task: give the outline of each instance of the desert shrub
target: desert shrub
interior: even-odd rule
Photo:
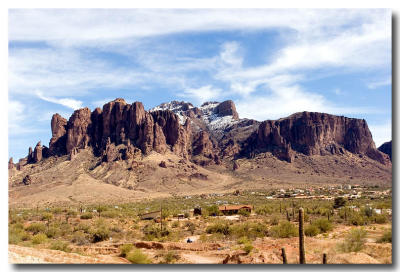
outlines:
[[[187,223],[186,224],[187,230],[193,235],[196,228],[195,224],[193,222],[189,222]]]
[[[80,223],[74,227],[74,231],[82,231],[86,233],[89,233],[90,227],[88,224],[82,223]]]
[[[67,242],[59,241],[54,241],[51,245],[50,249],[63,251],[66,252],[71,252],[71,248],[70,250],[68,243]]]
[[[178,228],[180,226],[180,222],[178,221],[174,221],[171,226],[173,228]]]
[[[115,210],[108,210],[101,213],[102,218],[103,217],[108,218],[115,218],[119,216],[119,212]]]
[[[339,244],[339,249],[344,252],[355,252],[359,251],[363,248],[366,241],[366,237],[367,233],[364,229],[360,228],[361,229],[352,229],[349,233],[345,238],[345,240],[343,243]]]
[[[313,221],[312,225],[313,225],[319,229],[321,233],[324,233],[332,230],[333,229],[333,225],[330,221],[325,218],[321,218],[314,221]]]
[[[306,226],[304,230],[305,235],[308,236],[315,236],[319,234],[320,233],[320,229],[315,225],[311,224],[311,225]]]
[[[132,250],[133,246],[132,244],[123,244],[125,245],[121,245],[120,248],[121,251],[120,256],[122,257],[126,257],[128,253]]]
[[[51,213],[47,213],[49,212],[45,213],[41,216],[41,220],[44,221],[49,221],[53,218],[53,214]]]
[[[65,222],[63,222],[59,227],[59,235],[63,236],[66,235],[67,235],[73,232],[73,229],[71,225]]]
[[[8,232],[9,245],[10,244],[17,244],[22,241],[26,241],[30,239],[30,236],[23,228],[14,226],[10,226]]]
[[[32,238],[32,243],[35,244],[40,244],[46,241],[47,241],[47,237],[46,235],[42,233],[39,233],[35,235]]]
[[[231,226],[230,225],[230,230],[229,232],[231,236],[237,237],[241,237],[245,236],[249,238],[250,239],[254,239],[258,237],[263,237],[267,235],[268,233],[268,229],[266,225],[264,224],[252,222],[244,222],[246,223],[235,224]]]
[[[220,222],[215,222],[215,223],[211,225],[206,228],[206,232],[210,234],[215,233],[221,233],[225,235],[229,235],[231,230],[228,223],[223,221],[218,221]]]
[[[338,208],[345,206],[347,201],[345,198],[341,197],[337,197],[334,199],[334,203],[333,208],[337,209]]]
[[[88,212],[85,213],[80,216],[80,219],[92,219],[93,217],[92,213]]]
[[[279,224],[279,217],[275,215],[276,216],[272,216],[269,222],[270,224],[274,226]]]
[[[28,231],[33,233],[34,235],[45,231],[46,227],[43,223],[33,223],[29,225],[26,229]]]
[[[49,238],[53,238],[57,237],[57,236],[59,233],[59,229],[55,227],[49,227],[45,232],[46,236]]]
[[[392,243],[392,230],[390,229],[386,231],[385,231],[381,237],[376,241],[379,243]]]
[[[256,214],[261,215],[268,215],[273,213],[273,209],[269,206],[267,205],[262,206],[258,207],[255,211]]]
[[[358,213],[352,213],[349,219],[348,218],[348,223],[355,226],[360,226],[365,225],[369,222],[365,218]]]
[[[270,232],[273,237],[278,238],[287,238],[291,237],[298,236],[298,231],[295,225],[287,221],[282,221],[284,222],[279,223],[279,225],[271,227]]]
[[[387,216],[382,214],[383,215],[375,215],[374,217],[374,221],[378,224],[383,224],[388,222],[388,220]]]
[[[207,214],[210,216],[216,216],[220,215],[220,213],[219,209],[217,205],[214,205],[206,207]]]
[[[241,237],[237,240],[238,245],[239,244],[245,244],[250,242],[248,238],[245,236]]]
[[[374,214],[374,212],[372,208],[370,207],[363,207],[365,208],[361,209],[361,214],[368,217],[372,217]]]
[[[253,249],[253,247],[251,243],[246,243],[244,246],[243,250],[247,253],[245,254],[249,254]]]
[[[76,231],[72,236],[71,242],[76,244],[79,245],[85,245],[89,243],[89,240],[87,236],[83,231]]]
[[[248,217],[250,216],[250,212],[248,210],[244,209],[240,209],[238,212],[238,214],[243,216]]]
[[[169,264],[173,263],[177,260],[179,259],[179,254],[178,254],[174,251],[168,251],[167,253],[163,255],[163,259],[164,259],[163,263]]]
[[[151,261],[146,254],[145,254],[139,249],[135,249],[129,253],[128,254],[126,257],[127,260],[134,264],[147,264],[151,263]]]
[[[96,228],[91,230],[92,240],[92,242],[96,243],[97,242],[103,241],[109,238],[109,233],[110,235],[109,229],[105,227],[98,227]]]
[[[191,215],[187,212],[185,212],[184,215],[185,218],[189,218],[190,216]]]

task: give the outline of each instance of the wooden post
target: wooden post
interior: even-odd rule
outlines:
[[[280,201],[280,213],[282,213],[282,205]]]
[[[304,237],[304,212],[303,208],[300,208],[299,211],[299,248],[300,260],[300,264],[304,264],[306,263],[305,256]]]
[[[327,254],[325,253],[323,253],[323,264],[327,264]]]
[[[285,248],[281,248],[281,252],[283,253],[281,253],[283,264],[287,264],[287,259],[286,255]]]
[[[290,222],[290,217],[288,211],[286,209],[286,216],[288,221]]]

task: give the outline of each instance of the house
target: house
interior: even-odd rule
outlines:
[[[252,211],[253,207],[252,205],[222,205],[224,206],[219,206],[219,211],[225,215],[236,214],[241,210],[244,210],[250,212]]]
[[[154,211],[152,212],[151,212],[139,215],[140,219],[143,220],[153,220],[161,217],[161,212],[159,211]]]

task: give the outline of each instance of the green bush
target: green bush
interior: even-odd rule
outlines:
[[[385,231],[383,235],[376,241],[379,243],[392,243],[392,230],[390,229],[386,231]]]
[[[315,236],[319,234],[320,233],[320,229],[315,225],[311,224],[311,225],[306,226],[304,230],[305,235],[308,236]]]
[[[54,241],[51,245],[50,249],[63,251],[66,252],[71,252],[71,248],[70,250],[68,243],[67,242],[59,241]]]
[[[10,226],[8,232],[9,245],[10,244],[17,244],[22,241],[26,241],[30,239],[30,235],[22,228],[14,226]]]
[[[108,210],[101,213],[102,218],[103,217],[110,218],[115,218],[119,216],[119,212],[115,210]]]
[[[244,237],[240,237],[237,241],[238,244],[245,244],[250,242],[246,236],[242,236]]]
[[[312,225],[316,226],[320,231],[322,233],[324,233],[332,230],[333,228],[333,226],[331,222],[325,218],[321,218],[314,221],[313,221]]]
[[[121,245],[120,248],[121,252],[120,255],[122,257],[126,257],[131,250],[132,250],[133,246],[132,244],[123,244],[125,245]]]
[[[92,229],[90,233],[91,233],[92,237],[92,242],[96,243],[102,241],[103,241],[109,238],[110,234],[110,232],[108,228],[104,226],[100,227],[98,227],[94,229]]]
[[[89,242],[88,236],[82,231],[76,231],[72,236],[71,242],[76,244],[79,245],[79,246],[88,244]]]
[[[41,218],[42,221],[49,221],[53,218],[53,214],[51,213],[47,213],[49,212],[45,213],[44,213]]]
[[[221,222],[217,222],[211,225],[206,228],[206,232],[210,234],[213,233],[221,233],[225,235],[229,235],[231,230],[230,229],[229,225],[227,222],[219,221]]]
[[[46,236],[49,238],[53,238],[57,237],[59,233],[59,229],[55,227],[49,227],[45,232]]]
[[[362,229],[352,229],[349,233],[345,238],[345,240],[343,243],[339,244],[339,249],[343,251],[344,252],[355,252],[359,251],[363,248],[366,241],[366,237],[367,233],[364,229],[360,228]]]
[[[346,205],[347,200],[345,198],[341,197],[336,197],[334,200],[334,205],[332,206],[336,209],[340,207],[342,207]]]
[[[172,228],[176,228],[180,226],[180,222],[178,221],[174,221],[171,226]]]
[[[47,241],[47,236],[45,234],[41,233],[37,234],[32,237],[32,243],[35,244],[40,244],[46,241]]]
[[[284,222],[279,223],[279,225],[271,227],[270,232],[273,237],[278,238],[287,238],[291,237],[298,236],[298,230],[295,225],[287,221],[282,221]]]
[[[179,255],[174,251],[169,251],[163,256],[164,262],[162,263],[171,264],[175,262],[175,261],[179,259]]]
[[[251,243],[246,243],[244,246],[243,250],[247,253],[245,254],[249,254],[253,249],[253,247]]]
[[[92,219],[93,217],[92,213],[88,212],[85,213],[80,216],[80,219]]]
[[[238,213],[238,214],[243,216],[248,217],[250,216],[250,212],[248,210],[244,209],[240,209]]]
[[[139,249],[135,249],[129,253],[128,254],[126,257],[127,260],[134,264],[147,264],[151,263],[151,261],[146,254],[145,254]]]
[[[374,222],[378,224],[383,224],[388,222],[388,220],[387,216],[382,214],[383,215],[375,215],[374,218]]]
[[[279,224],[279,217],[275,215],[276,216],[272,216],[269,223],[274,226],[275,226]]]
[[[74,231],[82,231],[86,233],[89,233],[90,227],[88,224],[83,223],[79,223],[78,225],[74,227]]]
[[[46,227],[43,223],[33,223],[29,225],[26,229],[28,231],[33,233],[34,235],[45,231]]]

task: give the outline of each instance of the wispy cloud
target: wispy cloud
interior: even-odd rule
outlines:
[[[376,80],[378,81],[373,81],[369,83],[367,83],[367,87],[370,89],[375,89],[379,87],[391,85],[392,83],[392,82],[391,78],[384,78],[386,79]]]
[[[217,100],[221,97],[222,90],[211,86],[212,85],[207,85],[199,88],[191,88],[184,90],[183,94],[180,94],[180,96],[185,97],[187,97],[195,100],[196,102],[201,103],[208,101],[212,101]]]
[[[36,91],[36,93],[37,97],[45,101],[58,104],[75,110],[81,108],[83,104],[83,102],[75,99],[69,98],[56,98],[44,96],[41,91]]]

